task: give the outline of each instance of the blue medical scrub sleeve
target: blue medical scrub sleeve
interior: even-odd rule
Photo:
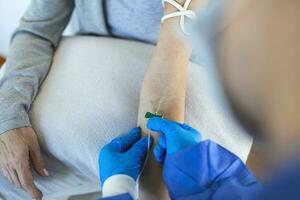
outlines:
[[[290,158],[281,164],[284,166],[279,166],[279,169],[275,170],[274,175],[265,183],[264,192],[256,199],[263,200],[299,200],[300,198],[300,167],[299,152],[295,152],[299,155],[288,157]]]
[[[108,197],[100,199],[98,200],[133,200],[133,198],[129,195],[131,194],[126,193],[128,194],[117,195],[119,196]]]
[[[163,173],[165,182],[169,190],[169,193],[172,200],[183,200],[216,199],[247,199],[262,190],[261,185],[258,183],[253,175],[239,158],[224,148],[211,141],[203,141],[182,151],[166,156],[164,171]]]

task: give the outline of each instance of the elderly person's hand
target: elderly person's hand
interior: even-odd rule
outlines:
[[[36,134],[32,128],[20,128],[18,129],[12,130],[0,135],[0,162],[3,174],[8,180],[16,186],[22,188],[34,199],[42,199],[42,194],[35,185],[33,181],[33,178],[30,167],[31,163],[35,170],[40,176],[49,176],[48,172],[45,167],[40,150],[40,149]]]
[[[136,183],[137,179],[140,174],[143,167],[146,156],[148,151],[148,147],[152,144],[152,139],[147,137],[141,138],[141,128],[133,128],[128,135],[119,137],[111,141],[109,144],[105,145],[101,151],[99,158],[99,169],[103,195],[104,197],[117,195],[125,193],[129,193],[135,200],[137,198]]]

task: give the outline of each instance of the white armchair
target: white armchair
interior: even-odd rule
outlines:
[[[53,64],[47,77],[43,84],[30,112],[31,122],[38,135],[43,150],[48,161],[48,167],[53,175],[50,181],[40,178],[36,181],[44,193],[50,199],[63,193],[74,193],[74,188],[86,188],[91,185],[89,192],[98,191],[98,153],[102,146],[118,135],[123,134],[136,125],[139,101],[139,94],[145,71],[150,61],[154,46],[132,41],[99,37],[79,36],[75,37],[66,37],[62,40],[54,58]],[[245,161],[250,150],[252,140],[242,132],[240,128],[236,126],[230,118],[222,113],[220,108],[211,101],[205,86],[206,82],[205,78],[207,73],[205,68],[190,62],[189,76],[187,88],[186,111],[186,122],[199,129],[204,138],[209,138],[216,141],[236,154]],[[15,193],[20,198],[25,199],[22,192],[6,185],[12,190],[6,192]],[[1,185],[5,180],[0,180]],[[77,194],[80,189],[76,189]]]

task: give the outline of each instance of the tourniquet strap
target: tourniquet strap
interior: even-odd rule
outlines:
[[[162,17],[161,21],[162,23],[166,20],[170,18],[176,17],[180,17],[180,25],[182,30],[184,34],[189,35],[191,34],[186,30],[185,23],[186,17],[191,18],[189,19],[194,20],[196,16],[195,12],[193,10],[189,10],[188,8],[192,0],[186,0],[186,1],[183,6],[179,4],[179,3],[174,0],[162,0],[163,5],[166,3],[168,3],[172,5],[179,10],[178,11],[178,12],[171,13],[166,15]]]

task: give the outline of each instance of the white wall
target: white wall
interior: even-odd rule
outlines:
[[[6,56],[8,52],[9,42],[12,32],[14,31],[18,24],[18,22],[21,17],[25,11],[30,1],[31,0],[0,0],[0,54]]]

